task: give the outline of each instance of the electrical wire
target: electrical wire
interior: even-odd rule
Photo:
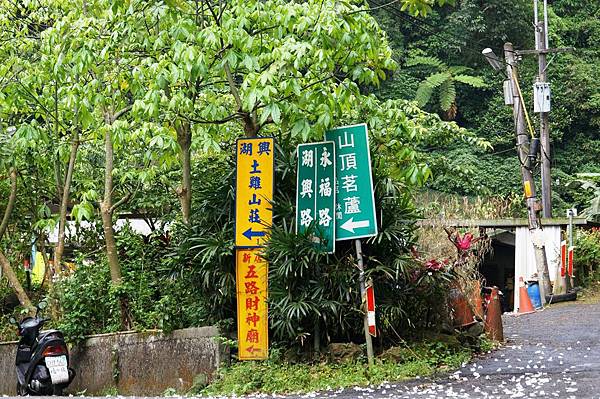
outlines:
[[[482,54],[479,49],[475,49],[467,45],[467,41],[461,38],[461,42],[457,40],[458,36],[448,32],[444,32],[446,36],[428,28],[437,29],[434,26],[420,19],[407,14],[393,5],[397,3],[393,1],[384,4],[374,0],[368,0],[377,6],[377,9],[382,8],[386,8],[395,16],[401,18],[431,35],[447,40],[449,39],[466,50],[470,51],[481,56]],[[535,138],[535,134],[523,96],[513,65],[499,58],[494,58],[500,63],[511,67],[512,76],[513,76],[518,94],[523,108],[529,132],[532,139]],[[477,43],[483,47],[487,47],[486,45],[478,41]]]
[[[518,80],[518,79],[514,70],[514,68],[511,68],[512,77],[516,87],[521,103],[526,119],[527,124],[530,132],[531,138],[534,139],[535,138],[535,134],[532,125],[527,108],[525,104]]]
[[[467,41],[462,38],[458,39],[455,39],[460,37],[447,31],[443,33],[435,31],[436,27],[422,20],[404,12],[396,7],[394,2],[386,4],[373,0],[368,0],[377,6],[377,8],[385,8],[395,16],[400,18],[427,33],[445,40],[450,41],[459,46],[463,49],[471,52],[481,57],[481,49],[477,49],[469,46]],[[507,66],[508,64],[503,59],[497,59],[497,61]],[[484,47],[488,47],[488,46],[478,41],[478,44]]]

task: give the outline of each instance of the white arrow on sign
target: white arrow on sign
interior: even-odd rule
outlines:
[[[370,221],[369,220],[353,221],[353,218],[350,218],[339,227],[341,228],[352,233],[354,233],[354,229],[356,228],[360,228],[369,227],[370,223]]]

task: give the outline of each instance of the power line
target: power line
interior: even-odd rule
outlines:
[[[488,46],[479,41],[476,43],[483,48],[476,49],[472,47],[468,46],[469,42],[458,36],[449,32],[440,32],[432,30],[437,28],[432,25],[418,18],[412,16],[406,13],[394,6],[395,3],[382,4],[374,0],[369,0],[379,8],[383,8],[385,7],[395,16],[416,26],[428,34],[441,38],[447,41],[451,41],[462,48],[475,54],[482,56],[481,49]],[[499,62],[507,65],[505,61],[499,58]]]

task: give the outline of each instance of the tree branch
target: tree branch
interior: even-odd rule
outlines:
[[[117,120],[123,115],[128,112],[132,109],[132,105],[131,104],[118,111],[111,116],[111,120],[110,124],[112,124]]]
[[[241,118],[243,116],[240,112],[236,112],[236,113],[230,115],[222,119],[218,120],[207,120],[194,118],[187,116],[179,114],[179,116],[183,119],[189,120],[191,122],[199,124],[224,124],[231,121],[235,119]]]
[[[235,83],[230,67],[228,62],[226,61],[223,67],[230,87],[230,91],[234,98],[238,107],[238,111],[242,111],[243,107],[243,104],[236,84]]]
[[[15,169],[11,168],[9,177],[11,182],[11,189],[8,201],[0,227],[0,240],[1,240],[8,226],[10,217],[12,213],[16,201],[17,191],[17,174]]]

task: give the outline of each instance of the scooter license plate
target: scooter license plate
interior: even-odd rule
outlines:
[[[67,359],[65,355],[61,356],[46,357],[45,359],[46,365],[49,371],[51,379],[53,385],[68,382],[69,378],[67,364]]]

